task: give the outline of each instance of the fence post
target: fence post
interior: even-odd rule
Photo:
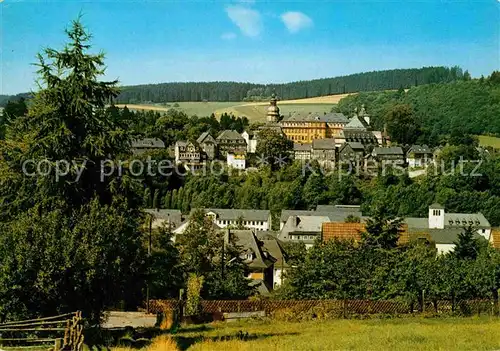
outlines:
[[[499,290],[495,289],[493,291],[493,315],[498,316],[499,312],[499,300],[498,291]]]
[[[422,292],[422,313],[425,313],[425,289],[423,289]]]
[[[242,312],[241,311],[241,302],[242,301],[238,300],[237,307],[238,313]]]
[[[62,344],[61,339],[56,339],[54,343],[54,351],[60,351],[62,348]]]
[[[342,300],[343,317],[345,319],[346,319],[347,311],[347,300],[345,299]]]

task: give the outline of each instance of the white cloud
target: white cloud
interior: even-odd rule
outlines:
[[[313,20],[302,12],[295,12],[291,11],[289,12],[283,13],[280,17],[290,33],[296,33],[303,29],[304,29],[313,25]]]
[[[238,26],[243,34],[250,37],[257,37],[262,31],[263,26],[261,16],[259,12],[255,10],[243,6],[237,5],[226,7],[226,12],[233,23]]]
[[[221,39],[226,40],[232,40],[236,38],[236,34],[232,32],[226,32],[221,35]]]

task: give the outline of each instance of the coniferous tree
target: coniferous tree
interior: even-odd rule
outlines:
[[[101,174],[101,163],[107,160],[115,161],[119,154],[129,154],[130,137],[124,125],[108,116],[104,106],[119,93],[115,81],[103,82],[98,79],[104,72],[104,55],[88,53],[90,36],[79,21],[75,21],[67,32],[69,43],[63,50],[46,49],[38,58],[40,88],[31,102],[27,114],[17,118],[7,126],[5,143],[1,143],[0,202],[4,210],[0,216],[0,267],[0,319],[6,319],[55,314],[80,310],[91,320],[99,320],[102,310],[123,300],[127,306],[137,304],[143,284],[143,261],[144,255],[139,228],[140,215],[138,210],[141,200],[136,196],[137,184],[125,171],[122,176]],[[34,165],[42,161],[53,172],[41,174]],[[23,170],[21,165],[27,160],[34,163]]]

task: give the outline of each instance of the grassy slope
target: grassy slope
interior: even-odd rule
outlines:
[[[500,138],[496,137],[480,135],[481,136],[478,136],[480,145],[486,147],[492,147],[498,149],[500,149]]]
[[[265,121],[266,111],[269,102],[263,102],[248,103],[242,102],[180,102],[178,109],[184,112],[188,115],[208,116],[213,112],[218,118],[223,113],[233,114],[236,116],[245,116],[250,120],[255,122],[260,121]],[[294,100],[286,100],[278,102],[282,114],[286,116],[290,113],[297,112],[317,112],[321,113],[330,111],[334,104],[338,103],[341,99],[350,94],[339,94],[327,96]],[[161,112],[165,112],[172,108],[172,104],[165,106],[161,104],[149,105],[140,105],[128,104],[127,107],[132,110],[152,110]],[[122,107],[126,105],[116,105]]]
[[[218,351],[295,350],[299,351],[310,350],[406,350],[492,350],[500,348],[500,319],[484,317],[482,318],[439,318],[429,319],[417,318],[376,320],[348,320],[316,321],[297,323],[273,322],[258,322],[220,323],[207,326],[207,330],[195,326],[172,336],[180,350],[201,351]],[[175,350],[175,348],[161,348],[159,339],[158,346],[154,343],[145,350],[152,351]],[[241,341],[236,338],[239,332],[249,333],[249,340]]]

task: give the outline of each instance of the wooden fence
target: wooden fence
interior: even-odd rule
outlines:
[[[202,313],[233,312],[243,312],[264,311],[269,315],[278,311],[289,310],[297,313],[310,311],[314,309],[322,308],[331,311],[340,318],[347,318],[354,315],[385,314],[399,315],[424,312],[440,314],[455,313],[463,315],[485,314],[490,315],[498,315],[498,307],[490,300],[463,300],[454,302],[446,300],[432,301],[427,301],[423,304],[398,301],[376,300],[262,300],[258,301],[246,300],[201,300]],[[157,313],[179,309],[181,301],[173,300],[150,300],[149,305],[150,312]]]
[[[11,322],[0,324],[0,348],[7,350],[13,348],[17,350],[46,350],[61,351],[65,350],[70,351],[82,351],[84,338],[83,333],[83,321],[80,311],[61,315],[49,317],[27,320]]]

